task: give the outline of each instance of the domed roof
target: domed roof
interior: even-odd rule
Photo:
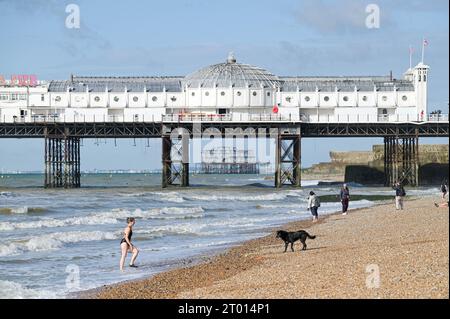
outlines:
[[[193,88],[200,87],[208,88],[221,87],[229,87],[231,86],[244,88],[248,86],[256,88],[265,87],[280,87],[280,79],[271,73],[261,68],[245,64],[237,63],[234,56],[231,52],[226,62],[208,66],[186,76],[183,80],[183,85]]]

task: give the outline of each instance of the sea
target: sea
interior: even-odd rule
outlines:
[[[83,174],[81,189],[43,189],[43,175],[36,174],[0,175],[0,298],[66,298],[78,292],[114,283],[146,277],[223,251],[244,241],[270,234],[271,230],[288,222],[312,218],[306,208],[308,194],[312,189],[323,199],[318,216],[339,212],[341,207],[337,196],[340,186],[332,184],[320,185],[320,180],[302,181],[302,188],[285,187],[275,190],[271,177],[262,175],[190,175],[191,188],[174,187],[161,189],[161,174]],[[127,217],[136,217],[132,241],[141,250],[137,262],[138,268],[126,268],[124,273],[119,272],[120,244]],[[394,195],[392,189],[381,187],[367,187],[350,183],[352,199],[350,209],[373,206],[380,200],[389,200]],[[408,195],[420,196],[440,193],[437,187],[407,189]]]

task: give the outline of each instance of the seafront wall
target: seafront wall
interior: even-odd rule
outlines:
[[[369,185],[384,184],[384,145],[374,145],[370,151],[330,152],[330,162],[324,162],[316,164],[309,168],[303,170],[303,178],[324,179],[330,176],[340,181],[353,182]],[[437,185],[441,183],[444,178],[448,179],[449,173],[449,144],[431,144],[429,145],[419,145],[419,185]]]

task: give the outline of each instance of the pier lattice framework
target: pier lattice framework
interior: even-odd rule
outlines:
[[[162,187],[173,185],[189,186],[189,154],[187,150],[190,138],[200,137],[206,132],[213,129],[223,137],[227,137],[230,130],[237,136],[247,136],[250,128],[255,137],[275,137],[277,141],[276,160],[275,186],[280,187],[285,184],[300,186],[301,150],[301,140],[305,138],[384,137],[385,149],[385,184],[390,185],[397,180],[412,185],[418,185],[418,145],[420,137],[449,137],[449,122],[371,123],[311,123],[280,121],[276,122],[263,121],[259,122],[228,122],[204,121],[200,123],[185,121],[169,121],[167,122],[116,122],[94,123],[0,123],[0,138],[45,138],[45,186],[52,188],[66,187],[64,188],[80,187],[80,139],[88,138],[161,138],[163,142],[162,155],[163,174]],[[172,134],[175,130],[182,130],[181,139]],[[174,154],[182,155],[174,159]]]

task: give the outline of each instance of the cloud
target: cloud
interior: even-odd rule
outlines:
[[[303,0],[298,4],[296,9],[292,13],[295,20],[300,26],[320,34],[329,36],[338,35],[342,36],[347,35],[352,35],[373,32],[374,29],[368,29],[365,24],[367,16],[366,7],[370,4],[375,4],[379,6],[380,10],[380,22],[381,28],[376,30],[380,33],[388,34],[403,29],[411,28],[412,24],[404,23],[410,16],[421,17],[430,17],[426,14],[448,14],[449,6],[449,2],[445,0],[430,0],[426,1],[420,0],[314,0]],[[415,28],[419,27],[424,24],[414,23]]]
[[[63,38],[55,45],[72,57],[82,57],[94,50],[106,51],[112,48],[110,41],[88,26],[83,18],[83,1],[76,2],[80,7],[80,12],[81,20],[79,29],[68,29],[65,25],[65,21],[68,14],[65,10],[68,4],[74,3],[74,0],[0,0],[0,5],[5,5],[19,13],[23,19],[27,15],[38,15],[45,19],[46,16],[55,17],[59,20],[58,26],[63,34]]]
[[[295,19],[300,25],[318,32],[327,34],[332,33],[353,33],[358,30],[367,30],[365,26],[365,22],[367,15],[365,11],[366,6],[362,1],[348,0],[335,1],[323,0],[306,0],[301,2],[294,14]]]

